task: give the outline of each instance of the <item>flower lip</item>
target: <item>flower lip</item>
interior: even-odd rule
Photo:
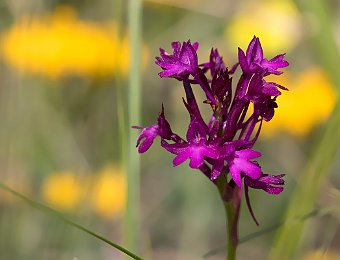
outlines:
[[[181,164],[188,159],[190,159],[189,167],[196,169],[199,168],[204,163],[205,157],[216,159],[219,157],[219,153],[217,149],[208,145],[202,140],[198,143],[184,143],[176,144],[178,143],[171,144],[167,143],[164,139],[161,142],[162,147],[168,151],[176,155],[173,161],[173,166],[177,166]]]
[[[221,173],[223,169],[225,160],[226,161],[232,178],[238,187],[242,188],[242,176],[248,176],[253,179],[257,179],[262,173],[261,167],[256,162],[251,160],[261,156],[260,152],[247,148],[242,149],[240,147],[251,143],[245,142],[238,140],[239,141],[229,142],[225,143],[219,150],[220,154],[218,160],[214,161],[212,169],[211,180],[215,180]]]
[[[286,183],[285,182],[282,178],[286,175],[285,174],[273,175],[268,174],[264,174],[262,173],[260,177],[256,179],[249,178],[248,176],[245,176],[244,180],[245,188],[245,195],[247,206],[252,217],[256,224],[259,225],[259,224],[252,209],[249,197],[248,191],[248,187],[250,187],[256,189],[261,189],[270,194],[279,195],[284,189],[282,186]]]
[[[148,127],[132,126],[132,128],[137,129],[142,129],[142,131],[137,140],[136,148],[137,147],[138,147],[138,151],[139,153],[143,153],[147,151],[151,146],[153,144],[154,140],[159,134],[159,129],[158,125],[153,125],[149,127]]]
[[[276,195],[282,192],[284,188],[282,187],[285,183],[285,182],[282,178],[286,175],[284,174],[274,175],[266,174],[262,174],[259,178],[255,179],[247,178],[245,178],[245,184],[250,187],[257,189],[261,189],[265,191],[270,194],[276,194]]]
[[[206,138],[207,132],[205,127],[203,126],[194,118],[190,123],[188,129],[187,136],[188,143],[179,143],[169,144],[163,139],[161,143],[162,147],[172,153],[177,155],[173,161],[173,165],[177,166],[182,163],[188,159],[190,159],[189,167],[194,168],[198,168],[203,164],[206,157],[214,159],[218,159],[220,153],[217,148],[213,145],[208,143]]]

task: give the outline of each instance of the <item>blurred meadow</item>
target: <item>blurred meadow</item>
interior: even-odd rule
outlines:
[[[73,221],[125,247],[145,259],[225,259],[225,213],[216,188],[201,174],[184,165],[172,168],[172,157],[155,144],[147,154],[139,155],[129,135],[137,136],[138,132],[129,125],[150,125],[154,123],[163,103],[172,126],[178,133],[184,134],[189,121],[181,99],[185,95],[182,86],[174,80],[160,79],[157,73],[161,70],[153,63],[161,47],[169,51],[171,41],[199,41],[199,62],[206,62],[212,46],[218,49],[228,65],[232,66],[237,61],[237,47],[245,48],[254,35],[260,37],[266,58],[284,52],[290,65],[277,80],[290,89],[277,99],[279,107],[272,122],[263,125],[262,132],[255,148],[262,152],[261,164],[265,172],[286,174],[286,189],[279,197],[260,191],[251,192],[252,205],[260,225],[256,226],[243,202],[239,229],[241,242],[238,250],[238,259],[340,259],[340,156],[338,147],[340,143],[340,120],[337,95],[340,84],[340,2],[335,0],[252,0],[242,1],[220,0],[146,0],[142,2],[142,23],[136,22],[137,33],[141,35],[140,53],[135,56],[130,28],[134,18],[128,15],[137,1],[109,0],[90,1],[62,0],[45,1],[29,0],[0,0],[0,182],[33,200],[59,211]],[[29,204],[4,190],[0,190],[0,259],[124,259],[124,254],[92,236],[84,233]],[[136,77],[141,97],[128,89]],[[128,184],[136,190],[137,195],[127,191]],[[138,111],[136,121],[129,114]],[[129,242],[125,236],[132,236],[135,242]],[[132,175],[126,174],[134,168]]]

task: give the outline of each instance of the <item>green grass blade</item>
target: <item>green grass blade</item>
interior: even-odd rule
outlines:
[[[327,177],[329,168],[336,152],[340,144],[340,139],[336,137],[340,136],[340,106],[338,102],[329,123],[325,133],[321,139],[303,174],[299,178],[298,183],[291,197],[286,214],[285,224],[280,228],[277,235],[269,258],[272,259],[290,259],[294,256],[299,244],[300,240],[306,221],[297,220],[297,217],[302,216],[311,211],[313,208],[318,195]]]
[[[128,126],[136,125],[140,125],[141,121],[141,77],[140,73],[141,53],[141,26],[142,0],[128,0],[128,21],[129,39],[131,48],[130,53],[130,67],[128,93]],[[127,186],[128,191],[127,198],[127,204],[125,222],[125,237],[127,245],[133,250],[137,250],[137,242],[139,238],[139,216],[140,184],[140,157],[136,150],[135,144],[139,133],[135,130],[128,129],[129,133],[127,147],[128,152],[127,161]]]
[[[292,194],[285,217],[285,225],[280,228],[275,239],[269,258],[274,259],[290,259],[295,255],[300,243],[300,239],[306,223],[306,221],[296,221],[296,216],[301,216],[312,209],[319,193],[328,176],[328,172],[336,152],[340,144],[340,108],[340,104],[338,102],[327,125],[324,133],[316,147],[303,173],[298,180],[298,184]],[[340,56],[337,48],[332,30],[332,24],[330,12],[327,7],[327,1],[317,0],[304,1],[302,0],[295,0],[302,13],[309,13],[316,23],[316,32],[310,40],[319,61],[326,70],[338,91],[340,87],[340,75],[337,70],[340,66]]]
[[[334,21],[332,21],[332,9],[330,1],[318,0],[294,0],[301,13],[303,18],[307,18],[305,22],[307,24],[306,28],[312,36],[308,39],[312,47],[318,61],[324,68],[331,78],[334,84],[339,91],[340,87],[339,64],[340,64],[339,60],[340,56],[338,47],[334,37],[335,35],[333,31],[334,27]]]
[[[66,223],[69,225],[74,227],[100,240],[104,242],[122,252],[134,259],[143,259],[121,246],[100,235],[69,219],[63,215],[59,212],[47,206],[37,202],[14,190],[10,188],[2,183],[0,183],[0,189],[1,189],[7,192],[20,199],[31,206],[41,211],[46,214]]]

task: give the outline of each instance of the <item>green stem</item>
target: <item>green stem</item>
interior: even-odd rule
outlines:
[[[124,88],[125,82],[123,82],[122,77],[118,72],[115,75],[115,91],[116,97],[115,101],[117,113],[118,137],[117,144],[119,152],[118,158],[122,171],[127,177],[127,182],[130,180],[127,174],[128,162],[128,158],[127,154],[129,145],[128,140],[128,133],[130,129],[127,123],[127,108],[128,110],[126,99],[127,101],[126,89]],[[135,206],[131,205],[134,195],[128,192],[128,197],[126,203],[126,213],[123,232],[124,232],[124,239],[126,239],[126,244],[132,247],[131,238],[131,229],[133,229],[134,225],[132,222],[130,215],[133,214],[130,208]],[[122,0],[115,0],[114,3],[114,16],[117,22],[117,39],[121,42],[123,38],[123,31]],[[119,68],[120,64],[120,60],[116,59],[116,67]],[[128,189],[133,189],[129,183],[128,184]]]
[[[230,186],[224,176],[220,175],[216,182],[216,185],[219,191],[221,198],[223,202],[226,214],[227,239],[227,260],[232,260],[236,259],[236,252],[239,240],[238,237],[238,224],[240,209],[242,195],[242,191],[237,186],[233,187]]]
[[[239,241],[234,241],[233,236],[234,236],[233,231],[233,225],[235,221],[235,213],[233,208],[230,202],[228,203],[224,203],[227,219],[227,232],[228,236],[227,243],[227,259],[230,260],[234,260],[236,257],[236,250],[238,242]]]
[[[141,48],[141,22],[142,4],[141,0],[130,0],[128,3],[128,23],[130,48],[130,67],[128,93],[128,126],[136,125],[140,125],[141,117],[140,109],[141,97],[141,78],[140,74]],[[139,240],[138,219],[139,214],[140,186],[140,157],[136,151],[135,145],[138,135],[138,131],[132,131],[129,129],[127,162],[127,204],[125,221],[125,239],[128,247],[135,251],[137,248],[137,241]]]

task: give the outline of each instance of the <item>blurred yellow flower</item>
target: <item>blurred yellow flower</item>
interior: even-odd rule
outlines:
[[[272,80],[275,81],[289,88],[289,91],[283,91],[282,95],[278,97],[277,101],[279,108],[275,110],[275,115],[270,122],[263,125],[262,132],[264,136],[271,136],[281,130],[285,131],[291,134],[300,136],[306,134],[316,125],[326,120],[332,111],[336,101],[336,92],[323,71],[317,68],[309,68],[293,79],[291,75],[287,74],[286,77],[281,76],[285,82],[278,82],[281,79],[276,79]]]
[[[271,0],[266,0],[264,1],[248,1],[240,2],[241,6],[240,10],[231,20],[225,31],[225,39],[234,47],[246,47],[251,39],[255,35],[261,39],[261,44],[267,55],[276,54],[287,51],[291,48],[295,46],[300,37],[300,23],[297,9],[292,1],[284,0]]]
[[[107,166],[100,170],[95,177],[94,185],[92,193],[92,200],[95,211],[99,214],[104,217],[110,217],[120,215],[124,211],[126,199],[126,181],[124,173],[121,169],[114,166]]]
[[[39,17],[31,17],[27,16],[20,19],[2,36],[1,46],[5,60],[15,68],[25,72],[47,75],[54,78],[67,74],[104,76],[116,73],[127,74],[129,67],[129,41],[125,36],[122,40],[118,38],[117,30],[114,24],[101,24],[89,21],[83,21],[78,18],[74,10],[69,7],[59,7],[51,14]],[[143,54],[146,55],[144,50]]]
[[[42,187],[42,195],[45,201],[53,207],[64,210],[73,210],[79,203],[82,197],[83,192],[81,184],[74,173],[69,171],[63,172],[57,172],[49,175],[44,181]]]
[[[340,257],[339,252],[334,251],[330,250],[325,250],[320,249],[312,251],[311,251],[306,254],[303,258],[303,260],[335,260],[340,259]]]

